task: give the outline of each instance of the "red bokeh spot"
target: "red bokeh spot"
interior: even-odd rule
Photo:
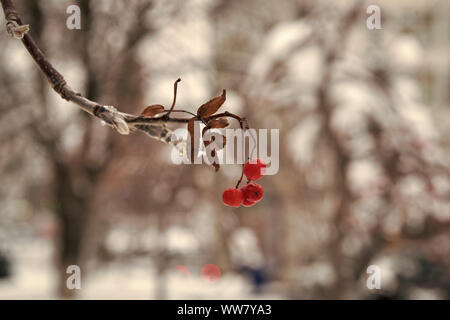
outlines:
[[[221,271],[219,267],[213,264],[208,264],[204,265],[201,271],[201,274],[203,278],[209,281],[215,281],[219,279],[221,275]]]
[[[190,272],[187,267],[186,267],[182,265],[178,265],[177,267],[176,265],[176,269],[182,274],[186,276],[189,276],[190,274]]]

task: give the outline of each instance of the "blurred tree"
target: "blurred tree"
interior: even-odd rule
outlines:
[[[79,113],[70,116],[66,123],[54,123],[52,105],[48,95],[49,89],[46,78],[40,74],[36,74],[39,86],[34,103],[40,106],[37,115],[29,126],[34,140],[44,151],[52,169],[51,197],[55,203],[55,212],[59,219],[58,236],[55,243],[59,249],[57,270],[60,272],[59,291],[62,297],[72,297],[76,291],[66,289],[66,268],[70,265],[84,266],[83,247],[92,245],[83,241],[93,238],[85,236],[94,217],[93,205],[95,204],[96,190],[111,162],[120,157],[121,141],[108,132],[104,136],[99,135],[99,128],[86,113]],[[143,105],[143,87],[142,69],[136,57],[136,49],[139,43],[151,30],[143,21],[147,10],[151,8],[153,2],[145,1],[135,1],[126,7],[136,16],[130,20],[129,30],[115,30],[116,34],[121,34],[124,38],[121,46],[112,46],[111,41],[103,41],[115,27],[110,24],[105,26],[106,20],[97,20],[104,15],[90,0],[84,0],[79,3],[82,14],[82,32],[75,31],[55,45],[59,48],[58,56],[78,54],[86,81],[85,93],[88,98],[95,100],[105,95],[111,101],[131,108]],[[24,4],[33,37],[41,44],[52,29],[48,26],[53,22],[50,18],[51,12],[56,9],[46,3],[45,7],[40,1],[32,0]],[[82,134],[82,139],[76,147],[67,147],[64,140],[67,136],[67,131],[70,126],[75,126]],[[54,52],[55,48],[43,45],[43,51]],[[60,10],[56,19],[66,19]],[[97,54],[100,46],[107,54]]]
[[[215,175],[206,167],[176,167],[168,164],[164,146],[143,137],[123,138],[102,128],[87,115],[76,110],[59,112],[64,102],[52,100],[46,80],[25,62],[29,59],[11,52],[14,48],[2,38],[1,62],[14,57],[11,64],[0,63],[1,152],[9,156],[0,159],[3,185],[0,189],[3,213],[38,211],[44,206],[57,214],[60,226],[56,242],[59,248],[60,295],[70,297],[74,294],[65,289],[66,267],[71,264],[85,265],[86,257],[100,259],[97,249],[105,243],[104,232],[119,225],[118,219],[134,221],[130,214],[141,215],[133,222],[140,227],[129,231],[136,237],[149,232],[147,226],[156,226],[158,237],[156,246],[129,248],[121,255],[128,262],[130,257],[150,254],[156,266],[156,297],[168,297],[166,274],[176,259],[217,264],[224,271],[238,271],[230,254],[235,233],[243,227],[254,231],[266,265],[269,279],[281,285],[267,288],[290,298],[409,298],[420,295],[421,290],[432,290],[436,297],[448,297],[450,184],[448,153],[450,131],[445,124],[448,117],[448,44],[442,31],[446,29],[445,1],[377,1],[382,8],[383,30],[366,30],[364,1],[272,1],[268,0],[218,1],[207,4],[200,1],[161,2],[157,1],[81,1],[82,31],[55,31],[65,24],[64,5],[49,1],[17,1],[22,5],[33,36],[54,61],[75,78],[79,77],[88,98],[123,107],[123,111],[140,111],[145,104],[147,83],[157,92],[162,78],[175,78],[193,69],[200,88],[188,88],[192,99],[227,88],[230,105],[244,116],[251,115],[252,128],[280,128],[280,173],[264,180],[265,199],[254,208],[226,209],[216,200],[220,191],[230,186],[230,175],[222,172]],[[180,257],[170,252],[166,234],[172,225],[183,225],[191,230],[200,244],[200,253]],[[369,264],[381,265],[384,275],[381,294],[365,288],[366,271]],[[22,186],[33,209],[8,209],[8,202],[14,202]],[[204,39],[189,31],[189,21],[204,23]],[[113,256],[104,245],[102,257]],[[51,199],[55,206],[45,205],[44,199]],[[143,40],[151,36],[150,46]],[[19,115],[30,114],[30,120]]]
[[[254,9],[252,1],[241,3],[222,1],[212,11],[217,29],[215,58],[219,81],[226,81],[242,99],[247,112],[252,114],[254,127],[280,126],[280,173],[269,180],[272,187],[265,187],[274,199],[264,208],[250,208],[255,214],[246,214],[243,223],[252,225],[258,234],[272,267],[272,277],[290,282],[290,296],[295,297],[345,298],[354,296],[354,291],[365,292],[361,287],[368,265],[376,262],[393,243],[405,243],[400,252],[411,246],[411,237],[428,247],[449,232],[448,215],[442,213],[449,210],[449,165],[442,153],[442,143],[427,132],[430,116],[420,104],[420,95],[405,97],[406,92],[399,92],[404,85],[418,80],[412,65],[390,65],[396,61],[390,55],[402,54],[387,48],[382,37],[404,40],[401,26],[393,26],[401,19],[384,21],[390,29],[381,33],[369,33],[365,28],[365,2],[357,1],[335,4],[324,1],[287,1],[281,6],[258,2],[258,7]],[[438,254],[443,267],[448,266],[448,247]],[[408,288],[402,285],[397,295],[405,297],[414,285],[411,281]],[[406,194],[415,184],[422,194],[412,198]],[[448,274],[433,283],[437,288],[448,281]],[[397,48],[415,43],[412,35]],[[317,273],[315,281],[307,272],[309,265]],[[382,12],[385,17],[397,13],[386,9]],[[267,214],[264,218],[265,223],[256,223],[263,212]],[[407,54],[417,54],[413,44]],[[422,120],[420,129],[411,123]],[[249,19],[248,8],[254,10]],[[304,282],[311,283],[307,291]]]

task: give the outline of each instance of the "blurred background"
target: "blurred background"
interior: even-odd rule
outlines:
[[[0,18],[0,299],[248,299],[450,299],[450,127],[449,4],[447,0],[350,1],[296,0],[185,0],[163,1],[14,0],[25,23],[30,24],[33,38],[70,85],[92,99],[130,113],[140,113],[145,106],[156,103],[171,106],[173,81],[181,76],[177,106],[191,111],[227,88],[226,110],[248,117],[251,127],[280,129],[280,173],[260,180],[266,192],[263,200],[252,208],[228,208],[220,202],[223,190],[234,185],[240,174],[240,165],[224,165],[218,174],[208,165],[173,165],[170,159],[171,147],[139,133],[123,137],[54,93],[24,48],[6,33],[3,13]],[[81,30],[68,30],[66,8],[74,3],[81,7]],[[382,30],[369,30],[366,25],[368,5],[380,6]],[[68,265],[81,266],[81,290],[67,290]],[[381,289],[370,290],[366,285],[368,265],[377,265],[381,271]],[[201,270],[208,263],[220,268],[220,277],[212,281]]]

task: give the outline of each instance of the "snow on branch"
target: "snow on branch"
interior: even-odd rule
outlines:
[[[37,45],[29,34],[30,26],[23,23],[19,14],[12,0],[0,0],[6,19],[6,30],[14,38],[21,40],[27,50],[49,82],[54,90],[64,99],[74,103],[86,112],[98,118],[110,126],[116,129],[120,134],[127,135],[134,129],[141,131],[156,139],[176,145],[178,141],[171,141],[171,130],[164,126],[167,122],[183,123],[187,123],[189,119],[172,117],[170,115],[173,110],[173,105],[170,110],[165,110],[157,116],[151,117],[141,115],[138,116],[118,111],[115,107],[103,105],[97,102],[89,100],[81,94],[73,90],[66,82],[62,74],[57,71]]]

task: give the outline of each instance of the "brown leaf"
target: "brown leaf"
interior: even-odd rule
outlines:
[[[222,134],[223,141],[222,142],[222,146],[225,147],[226,143],[226,136],[223,136]]]
[[[211,120],[207,123],[207,127],[212,128],[224,128],[228,126],[229,124],[228,120],[225,118],[220,118]]]
[[[216,157],[216,149],[217,145],[215,144],[214,143],[213,148],[211,151],[211,157]],[[211,165],[214,166],[216,172],[219,171],[220,167],[220,165],[215,161],[213,161]],[[205,147],[206,147],[215,141],[215,137],[213,136],[210,141],[204,141]]]
[[[218,110],[226,100],[226,92],[227,91],[223,90],[222,95],[214,98],[199,107],[197,111],[197,115],[202,118],[210,116],[217,112]]]
[[[214,166],[215,170],[215,172],[219,171],[220,167],[220,165],[218,163],[214,162],[211,164]],[[212,150],[211,155],[213,157],[217,156],[216,155],[216,151],[214,150]]]
[[[215,136],[213,136],[212,135],[211,140],[204,141],[204,143],[205,147],[206,147],[212,143],[214,142],[217,150],[220,150],[224,148],[226,144],[226,137],[223,135],[221,135],[222,139],[222,147],[219,147],[217,143],[215,143]]]
[[[189,133],[193,138],[194,134],[194,131],[195,117],[194,117],[190,119],[189,120],[187,125],[187,129]]]
[[[204,141],[204,143],[205,147],[209,146],[213,141],[214,140],[210,140],[208,141]]]
[[[202,131],[202,137],[204,136],[207,131],[208,130],[214,128],[224,128],[230,124],[226,118],[220,118],[218,119],[214,119],[209,121]],[[209,141],[207,144],[205,141],[205,146],[206,146],[213,141]]]
[[[195,117],[194,117],[189,120],[187,125],[187,129],[190,135],[191,136],[187,138],[190,139],[190,160],[192,164],[194,161],[194,131]]]
[[[211,150],[211,156],[213,157],[217,156],[216,155],[217,150],[220,150],[215,142],[215,136],[213,136],[210,141],[204,141],[205,147],[209,147],[207,146],[213,143],[214,144],[213,147],[214,149]],[[220,166],[218,163],[214,161],[212,164],[212,166],[214,166],[216,172],[219,171],[220,167]],[[221,136],[223,137],[223,141],[225,141],[225,136]]]
[[[145,108],[141,114],[141,116],[149,117],[153,117],[163,112],[164,110],[164,106],[158,104],[156,105],[152,105]]]
[[[208,126],[205,126],[202,131],[202,138],[206,132],[206,131],[210,129]]]
[[[215,142],[216,150],[220,150],[224,148],[226,144],[226,137],[222,135],[221,134],[222,140],[222,146],[220,147],[217,142]]]

